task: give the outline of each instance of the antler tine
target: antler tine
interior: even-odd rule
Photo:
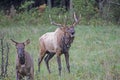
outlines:
[[[78,20],[76,16],[75,11],[74,14],[73,14],[75,22],[79,21]]]
[[[66,25],[67,21],[67,16],[65,14],[64,18],[65,17],[64,21],[64,25]]]
[[[56,23],[53,21],[52,20],[50,13],[49,15],[50,21],[52,25],[58,26],[61,27],[61,24]]]
[[[52,25],[52,21],[51,16],[49,13],[49,18]]]
[[[81,13],[79,17],[81,18]]]
[[[59,15],[59,20],[61,17],[59,13]]]
[[[81,14],[78,19],[77,15],[76,17],[75,11],[73,15],[74,19],[74,23],[71,25],[76,26],[74,25],[78,24],[79,20],[80,17],[81,19]]]

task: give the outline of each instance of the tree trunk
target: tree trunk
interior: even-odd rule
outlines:
[[[98,4],[100,16],[103,16],[103,4],[104,0],[103,1],[99,0],[99,3]]]
[[[61,0],[60,3],[60,7],[61,5],[62,9],[65,4],[65,0]]]
[[[47,3],[50,10],[51,6],[51,0],[46,1],[49,3]]]
[[[70,10],[71,20],[74,20],[72,19],[73,17],[73,2],[74,1],[70,0]]]

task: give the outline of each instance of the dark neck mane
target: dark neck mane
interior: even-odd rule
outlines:
[[[61,39],[61,40],[60,44],[61,42],[60,46],[62,50],[62,53],[67,53],[69,49],[71,46],[71,42],[68,42],[66,45],[65,40],[65,36],[66,38],[65,34]],[[70,39],[71,39],[71,38],[70,37]]]

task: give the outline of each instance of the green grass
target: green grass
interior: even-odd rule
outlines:
[[[44,26],[38,25],[34,26],[28,25],[13,25],[11,26],[4,27],[0,26],[0,35],[3,34],[5,39],[5,41],[10,43],[9,63],[8,70],[8,77],[7,77],[3,80],[15,80],[15,63],[16,49],[15,47],[10,40],[11,39],[13,39],[19,42],[22,42],[28,39],[28,37],[31,41],[31,42],[27,47],[26,45],[26,50],[33,56],[34,60],[35,76],[35,80],[120,80],[120,27],[116,26],[89,26],[79,25],[75,27],[76,32],[75,36],[76,35],[74,42],[73,42],[69,52],[70,56],[70,62],[71,72],[69,75],[67,72],[64,56],[65,55],[60,56],[62,57],[62,75],[63,76],[59,77],[58,72],[58,68],[57,64],[56,57],[52,58],[50,62],[50,68],[52,72],[51,74],[48,73],[44,60],[41,65],[41,72],[39,73],[37,73],[37,62],[39,53],[38,44],[38,40],[40,36],[47,32],[55,31],[56,27],[51,25],[47,26],[43,25]]]

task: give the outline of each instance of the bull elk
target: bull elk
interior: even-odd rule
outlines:
[[[20,80],[25,76],[27,76],[27,80],[34,80],[34,67],[33,60],[29,53],[24,50],[26,45],[30,43],[30,40],[29,39],[22,43],[19,43],[11,39],[11,40],[14,44],[15,45],[17,50],[16,61],[16,80]]]
[[[51,16],[50,18],[51,24],[56,25],[54,26],[58,26],[58,28],[53,32],[49,32],[45,34],[42,35],[39,39],[40,51],[38,61],[38,71],[40,71],[40,65],[43,59],[44,58],[46,64],[48,72],[51,73],[50,69],[49,68],[49,61],[56,53],[57,57],[57,61],[58,65],[59,75],[61,75],[61,54],[64,54],[66,62],[67,69],[70,74],[69,56],[69,49],[71,45],[72,41],[73,43],[75,32],[74,28],[76,25],[77,23],[78,25],[79,19],[74,12],[74,20],[73,24],[69,26],[57,23],[52,21]],[[44,57],[46,55],[45,59]]]

